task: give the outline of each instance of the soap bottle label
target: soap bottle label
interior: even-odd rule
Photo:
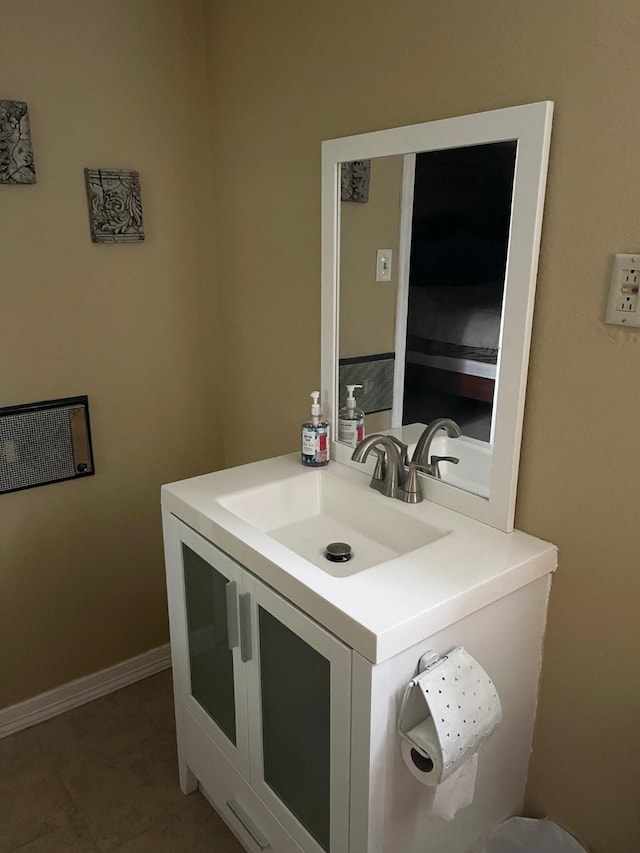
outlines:
[[[339,419],[339,433],[338,440],[351,446],[354,447],[364,438],[364,425],[363,421],[356,419]]]
[[[327,465],[329,461],[329,426],[320,424],[322,425],[305,425],[302,429],[302,463],[309,466],[318,467]]]
[[[316,452],[316,431],[312,428],[303,428],[302,433],[302,452],[303,456],[314,457]]]

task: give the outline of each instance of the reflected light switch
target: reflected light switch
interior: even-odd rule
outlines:
[[[387,282],[391,281],[392,249],[378,249],[376,255],[376,282]]]

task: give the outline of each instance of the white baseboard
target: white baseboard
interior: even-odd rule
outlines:
[[[27,700],[0,710],[0,739],[107,694],[168,668],[171,664],[170,647],[166,644],[107,668],[67,683]]]

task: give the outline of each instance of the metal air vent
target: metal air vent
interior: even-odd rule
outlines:
[[[87,395],[8,407],[0,408],[0,494],[94,474],[90,430],[88,400]]]

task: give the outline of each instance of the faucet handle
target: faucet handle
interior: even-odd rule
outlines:
[[[373,447],[372,450],[375,454],[377,458],[375,467],[370,486],[375,489],[380,489],[382,484],[386,476],[387,456],[386,451],[381,447]]]
[[[382,434],[372,434],[359,442],[352,454],[351,459],[356,462],[364,463],[370,452],[375,450],[378,460],[374,476],[370,484],[372,488],[380,490],[383,495],[389,497],[400,497],[399,493],[404,485],[405,475],[405,470],[397,440]],[[384,473],[384,480],[377,479]]]
[[[418,470],[425,470],[428,474],[431,466],[416,462],[411,462],[408,467],[408,475],[405,484],[403,488],[401,497],[404,502],[415,504],[423,501],[423,495],[421,485],[418,476]]]
[[[454,464],[458,464],[460,460],[456,457],[448,456],[442,456],[432,455],[430,459],[430,464],[428,467],[428,473],[441,480],[441,475],[439,467],[439,462],[448,462]]]

